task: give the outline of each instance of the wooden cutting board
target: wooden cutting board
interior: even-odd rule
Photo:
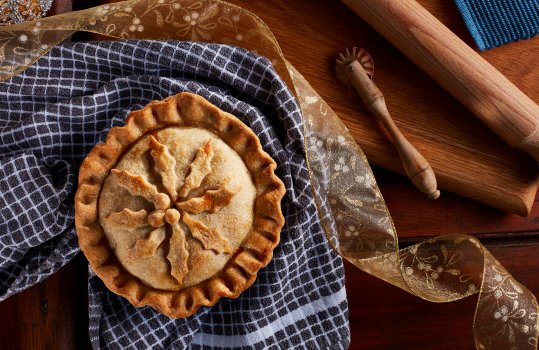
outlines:
[[[227,0],[254,13],[264,21],[276,36],[285,56],[311,84],[345,123],[371,163],[397,172],[404,173],[396,151],[388,140],[387,133],[362,104],[355,92],[345,89],[336,80],[333,72],[336,55],[347,47],[359,46],[367,49],[375,61],[374,80],[385,96],[390,113],[401,131],[427,159],[436,173],[439,187],[504,210],[524,216],[530,212],[539,184],[539,169],[532,157],[509,146],[470,112],[355,14],[339,1],[331,0],[290,1],[285,0]],[[539,89],[534,89],[539,81],[539,69],[534,69],[536,58],[539,54],[539,36],[533,39],[510,44],[482,53],[483,57],[504,74],[518,87],[535,101],[539,102]],[[453,2],[445,0],[417,0],[422,5],[471,46],[475,46]],[[119,0],[90,0],[96,4]]]
[[[382,128],[362,105],[355,92],[347,90],[338,84],[333,73],[334,59],[339,52],[348,47],[359,46],[367,49],[375,61],[374,80],[385,96],[388,107],[399,128],[428,160],[435,171],[441,188],[520,215],[528,214],[534,201],[538,183],[538,167],[532,157],[510,147],[464,107],[343,4],[338,1],[321,0],[301,1],[276,0],[269,2],[265,1],[231,0],[236,4],[248,9],[260,17],[274,33],[286,57],[303,75],[341,118],[362,148],[370,162],[394,171],[403,172],[398,156]],[[530,40],[514,43],[482,53],[485,58],[535,101],[539,103],[539,69],[535,69],[539,50],[539,37]],[[453,2],[445,0],[420,0],[419,2],[473,48],[473,42]]]

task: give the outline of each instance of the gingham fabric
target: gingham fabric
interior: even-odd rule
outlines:
[[[89,333],[94,349],[306,349],[347,348],[349,343],[348,315],[342,260],[329,247],[322,230],[311,192],[304,155],[300,111],[294,98],[267,60],[238,48],[221,45],[178,42],[126,41],[66,44],[57,47],[25,71],[0,85],[0,300],[43,280],[69,261],[79,252],[74,227],[73,201],[78,168],[84,157],[96,143],[103,141],[111,126],[122,125],[128,112],[141,108],[150,101],[185,91],[201,95],[222,109],[235,115],[251,127],[260,138],[264,148],[278,163],[277,173],[288,189],[282,205],[286,223],[272,262],[259,273],[255,284],[235,299],[223,299],[211,308],[202,308],[193,316],[183,319],[171,319],[158,313],[149,307],[135,309],[124,299],[108,291],[100,280],[89,271]]]

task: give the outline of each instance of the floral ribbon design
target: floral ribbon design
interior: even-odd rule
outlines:
[[[95,8],[0,28],[0,79],[7,79],[29,66],[52,47],[77,31],[87,31],[121,39],[196,40],[234,45],[246,48],[270,59],[277,71],[296,95],[303,112],[305,146],[311,181],[321,220],[329,242],[336,252],[359,268],[424,299],[434,302],[450,302],[479,293],[474,322],[474,336],[477,349],[537,349],[539,332],[538,305],[535,296],[511,276],[476,238],[466,235],[453,235],[437,237],[400,250],[394,225],[364,154],[335,113],[284,57],[275,38],[267,26],[256,16],[240,7],[217,0],[131,0]]]

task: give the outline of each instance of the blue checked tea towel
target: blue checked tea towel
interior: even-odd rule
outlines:
[[[476,44],[480,50],[490,49],[516,40],[530,38],[539,32],[539,0],[455,0],[457,6],[462,15],[467,26]]]
[[[286,223],[271,263],[259,273],[256,283],[235,299],[223,299],[212,308],[202,308],[193,316],[183,319],[170,319],[147,307],[137,309],[122,298],[108,291],[102,282],[89,271],[89,334],[94,349],[347,349],[350,339],[342,259],[331,250],[324,236],[311,191],[304,153],[300,110],[293,96],[276,73],[268,60],[238,48],[222,45],[179,42],[145,41],[114,41],[110,42],[64,44],[56,47],[30,68],[0,85],[0,301],[43,280],[71,260],[79,252],[74,225],[73,197],[77,187],[77,170],[83,159],[96,143],[103,141],[110,127],[122,124],[130,111],[142,108],[148,102],[186,91],[201,95],[222,109],[233,114],[250,126],[259,137],[265,149],[278,163],[277,173],[288,189],[282,205]]]

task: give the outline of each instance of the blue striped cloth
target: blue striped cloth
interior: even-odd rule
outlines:
[[[539,33],[539,0],[455,0],[457,6],[462,15],[469,30],[478,47],[481,51],[502,45],[516,40],[529,38],[538,33]]]

